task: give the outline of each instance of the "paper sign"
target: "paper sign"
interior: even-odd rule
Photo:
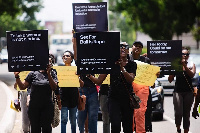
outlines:
[[[134,80],[135,81],[133,82],[141,85],[152,86],[157,78],[156,73],[160,71],[160,67],[156,66],[150,65],[146,63],[138,61],[135,61],[137,64],[136,76]]]
[[[52,68],[56,69],[57,73],[57,75],[59,83],[59,87],[80,87],[79,79],[77,75],[76,76],[77,67],[75,66],[55,66]]]

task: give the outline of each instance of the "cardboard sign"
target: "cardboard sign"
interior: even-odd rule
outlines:
[[[102,74],[119,73],[120,71],[119,65],[114,64],[120,57],[120,32],[100,32],[98,33],[77,33],[76,35],[77,39],[77,73],[80,74]]]
[[[133,82],[141,85],[149,86],[153,86],[153,83],[154,85],[156,79],[157,79],[156,73],[160,71],[160,67],[151,65],[140,61],[135,60],[135,61],[137,64],[136,76]]]
[[[80,87],[79,79],[77,75],[76,76],[77,67],[75,66],[55,66],[52,68],[56,69],[57,73],[57,75],[59,83],[59,87]]]
[[[75,31],[76,32],[89,32],[96,31],[94,32],[101,31],[108,31],[108,26],[107,9],[107,3],[105,2],[100,2],[96,3],[74,3],[72,4],[73,8],[73,28]]]
[[[7,39],[8,59],[8,68],[9,72],[22,71],[42,70],[45,70],[49,62],[49,58],[48,39],[48,31],[46,30],[34,30],[32,31],[11,31],[7,32]]]
[[[150,58],[151,62],[152,65],[156,65],[160,67],[164,75],[174,74],[182,71],[181,59],[182,55],[182,40],[171,40],[169,41],[147,41],[147,56]]]

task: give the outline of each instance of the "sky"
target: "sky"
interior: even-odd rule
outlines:
[[[89,1],[87,0],[43,0],[43,4],[44,8],[41,9],[39,13],[36,13],[36,18],[41,21],[41,26],[44,26],[45,21],[63,21],[63,32],[71,32],[71,31],[73,27],[73,16],[72,7],[72,3],[89,3]]]

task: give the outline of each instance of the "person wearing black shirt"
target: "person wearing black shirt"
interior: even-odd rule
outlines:
[[[110,74],[110,87],[108,96],[109,112],[110,119],[111,125],[111,132],[114,133],[120,133],[121,129],[121,122],[122,120],[123,132],[126,133],[131,133],[133,132],[132,128],[133,118],[133,110],[130,106],[130,93],[132,90],[132,83],[136,74],[137,64],[134,62],[127,59],[127,56],[129,47],[126,43],[120,44],[120,59],[115,63],[120,66],[120,72],[115,74]],[[90,75],[89,78],[90,80],[99,85],[104,81],[107,75],[108,74],[100,74],[98,78],[93,77],[95,76]]]
[[[32,71],[28,74],[23,83],[22,81],[21,81],[19,76],[19,72],[14,72],[15,78],[16,78],[16,82],[21,90],[25,90],[26,88],[30,87],[31,90],[30,99],[28,110],[28,115],[30,120],[31,128],[31,133],[40,133],[42,129],[42,133],[51,133],[52,131],[51,123],[53,119],[54,107],[53,108],[52,95],[52,91],[55,91],[57,87],[58,80],[57,79],[57,74],[56,70],[51,68],[52,66],[49,64],[46,70]],[[50,55],[49,60],[50,64],[52,62],[53,58],[54,57]]]
[[[170,75],[169,74],[168,81],[171,83],[174,79],[175,76],[176,76],[175,88],[173,94],[173,99],[175,118],[175,122],[177,130],[178,133],[181,133],[181,129],[180,128],[182,119],[183,117],[183,123],[184,133],[188,133],[189,132],[190,120],[190,112],[194,99],[192,83],[192,79],[194,76],[196,72],[196,68],[194,63],[192,62],[188,62],[189,54],[190,54],[188,49],[183,47],[182,50],[182,58],[181,62],[183,67],[183,71],[182,73],[178,73],[175,75]]]
[[[62,106],[61,111],[61,133],[66,133],[66,125],[68,121],[68,111],[69,113],[69,118],[71,125],[71,131],[72,133],[76,133],[76,117],[78,101],[78,88],[76,87],[61,87],[61,101]],[[71,66],[71,64],[74,58],[74,54],[70,51],[65,51],[63,54],[63,58],[62,56],[63,62],[64,62],[66,67],[69,66]]]

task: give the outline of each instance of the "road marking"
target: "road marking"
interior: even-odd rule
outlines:
[[[170,122],[170,123],[175,124],[175,120],[174,120],[169,117],[165,115],[163,116],[164,118],[165,119]],[[181,126],[181,130],[184,130],[183,127],[184,126]],[[193,133],[189,131],[188,133]]]

